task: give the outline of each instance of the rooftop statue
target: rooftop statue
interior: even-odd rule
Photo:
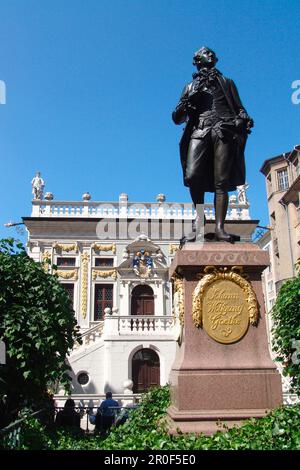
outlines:
[[[34,178],[33,178],[31,182],[32,186],[32,192],[34,201],[35,200],[41,200],[43,197],[43,193],[45,185],[44,181],[41,177],[41,173],[39,172],[37,172]]]
[[[246,192],[248,188],[249,190],[249,184],[246,183],[246,184],[239,186],[237,186],[238,196],[238,203],[241,204],[249,204],[247,197],[247,193]]]

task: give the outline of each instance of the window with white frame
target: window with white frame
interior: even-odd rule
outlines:
[[[282,170],[278,170],[277,173],[278,189],[281,191],[288,189],[289,186],[288,175],[287,169],[280,169]]]
[[[268,284],[268,293],[272,292],[273,290],[273,281],[269,281]]]

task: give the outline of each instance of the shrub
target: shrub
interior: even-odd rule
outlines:
[[[274,326],[272,330],[273,336],[273,348],[277,356],[277,360],[283,364],[283,375],[291,377],[291,386],[294,391],[299,394],[300,390],[300,301],[300,275],[294,279],[287,281],[280,289],[272,314],[274,321]],[[297,344],[299,345],[297,349]]]
[[[299,427],[300,413],[300,405],[284,406],[277,408],[261,419],[249,419],[242,426],[231,429],[224,428],[211,436],[188,434],[180,434],[176,436],[168,435],[164,420],[166,409],[169,404],[169,391],[167,386],[162,388],[154,389],[143,397],[140,407],[132,411],[131,417],[121,427],[113,427],[108,437],[103,440],[98,436],[88,435],[83,437],[75,430],[58,430],[50,431],[35,420],[30,419],[23,428],[21,441],[22,449],[30,449],[40,445],[42,449],[61,450],[195,450],[300,450],[300,431]]]

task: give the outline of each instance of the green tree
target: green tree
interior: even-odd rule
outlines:
[[[58,281],[57,277],[46,273],[43,264],[37,263],[27,255],[23,245],[11,239],[0,240],[0,336],[6,344],[7,356],[7,363],[0,371],[2,382],[1,392],[7,395],[8,408],[13,409],[17,408],[25,402],[30,405],[40,403],[47,395],[48,388],[59,382],[68,390],[70,386],[69,367],[66,363],[66,356],[73,346],[75,340],[79,337],[77,324],[68,294]]]
[[[277,360],[283,364],[283,375],[291,377],[291,384],[292,388],[296,393],[300,394],[300,277],[299,273],[297,277],[284,283],[280,290],[275,304],[273,308],[272,313],[274,324],[272,331],[273,335],[273,349],[277,354]],[[298,264],[297,262],[299,272],[299,261]]]

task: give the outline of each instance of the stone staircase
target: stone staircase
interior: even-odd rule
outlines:
[[[82,343],[76,342],[70,355],[70,357],[71,357],[80,352],[82,352],[88,348],[96,343],[101,341],[102,334],[104,325],[104,322],[100,322],[98,323],[82,333],[80,336]]]

